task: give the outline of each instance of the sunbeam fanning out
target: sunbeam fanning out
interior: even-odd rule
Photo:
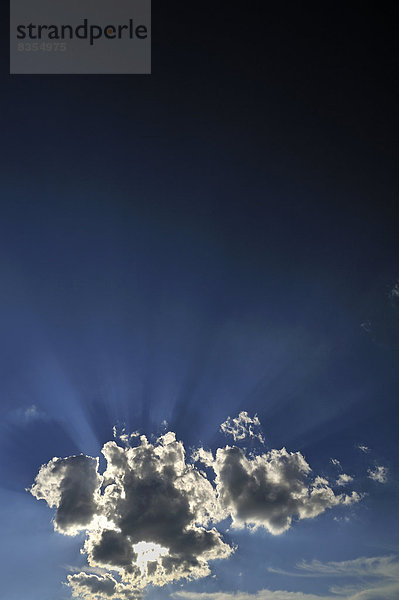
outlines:
[[[9,74],[8,52],[0,53],[0,598],[5,600],[399,600],[399,27],[394,2],[236,2],[205,0],[11,0],[0,4],[15,43],[13,49],[28,63],[46,61],[46,76]],[[109,73],[52,75],[64,69],[77,43],[91,61],[92,50],[106,51],[101,69]],[[123,76],[140,47],[151,58],[148,44],[153,33],[153,74]],[[100,25],[103,13],[111,38],[84,40],[87,27]],[[152,3],[147,40],[131,38]],[[120,42],[124,53],[117,73],[114,68]],[[124,34],[112,40],[112,22]],[[65,44],[52,37],[61,28]],[[89,19],[93,6],[100,21]]]

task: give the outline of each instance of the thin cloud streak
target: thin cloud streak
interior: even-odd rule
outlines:
[[[255,593],[238,592],[198,593],[179,591],[174,593],[173,597],[188,600],[396,600],[399,595],[399,564],[398,557],[394,555],[368,558],[363,557],[348,561],[323,563],[319,561],[302,562],[297,565],[297,570],[293,572],[269,568],[269,572],[291,577],[328,578],[351,578],[355,580],[352,585],[330,587],[329,593],[312,594],[294,591],[263,589]]]

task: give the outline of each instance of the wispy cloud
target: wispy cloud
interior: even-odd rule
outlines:
[[[356,447],[358,449],[362,452],[367,454],[368,453],[370,452],[370,448],[367,446],[363,444],[357,444]]]
[[[23,416],[28,420],[34,420],[38,418],[40,418],[40,413],[37,408],[37,406],[33,404],[27,408],[23,411]]]
[[[34,403],[30,405],[24,406],[17,408],[13,410],[9,413],[9,417],[11,420],[20,424],[28,424],[36,421],[45,420],[48,418],[45,412],[38,408]]]
[[[263,445],[264,439],[261,429],[261,425],[259,419],[256,414],[254,417],[250,417],[246,411],[242,411],[236,418],[228,417],[225,422],[222,423],[220,427],[221,431],[227,435],[232,436],[234,441],[240,441],[247,438],[258,439]]]
[[[263,589],[253,594],[237,591],[239,592],[232,592],[200,593],[181,591],[175,592],[173,595],[174,598],[183,598],[187,600],[331,600],[333,596],[323,596],[298,592],[292,592],[288,591]]]
[[[316,560],[308,561],[300,561],[296,566],[295,571],[288,571],[271,568],[267,569],[271,572],[297,577],[299,576],[312,577],[378,577],[399,578],[399,562],[395,554],[385,556],[369,557],[362,557],[351,560],[343,561],[334,561],[324,562]]]
[[[395,283],[390,292],[390,297],[394,299],[398,299],[399,297],[399,281]]]
[[[388,479],[388,470],[386,467],[382,466],[376,466],[368,469],[368,477],[374,481],[383,484],[387,483]]]
[[[337,479],[336,484],[339,486],[345,486],[352,482],[353,481],[353,477],[347,474],[343,473],[341,473]]]
[[[269,568],[269,572],[297,577],[324,578],[343,578],[354,580],[351,584],[343,586],[332,586],[327,593],[312,594],[299,591],[294,591],[263,589],[253,594],[242,592],[195,593],[182,590],[175,593],[174,597],[189,600],[396,600],[399,596],[399,562],[395,555],[366,558],[362,557],[357,559],[339,562],[330,562],[324,563],[316,560],[309,562],[304,561],[298,564],[296,570],[292,572]]]

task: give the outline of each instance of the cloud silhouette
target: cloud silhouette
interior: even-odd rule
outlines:
[[[350,495],[335,495],[325,479],[317,477],[313,480],[309,480],[311,469],[301,452],[289,453],[284,447],[280,450],[272,450],[266,453],[248,457],[242,449],[228,446],[223,449],[218,449],[212,465],[216,475],[216,489],[223,509],[231,516],[233,527],[264,527],[274,535],[278,535],[289,529],[294,518],[302,519],[315,517],[327,509],[341,504],[347,505],[360,501],[360,496],[355,491]]]
[[[54,529],[65,535],[75,535],[84,530],[86,534],[82,550],[93,573],[82,572],[67,576],[73,595],[89,600],[116,599],[136,600],[148,584],[159,586],[183,579],[198,579],[211,573],[210,561],[227,559],[235,550],[223,537],[223,529],[217,524],[230,517],[233,527],[264,527],[275,536],[287,530],[295,519],[313,518],[327,509],[339,505],[348,505],[361,499],[357,493],[335,495],[325,479],[311,476],[311,468],[301,453],[288,452],[285,448],[255,455],[233,445],[217,449],[215,457],[211,451],[200,448],[188,459],[182,442],[177,440],[173,432],[168,432],[151,444],[145,436],[124,436],[122,448],[114,440],[105,444],[102,451],[106,461],[106,470],[99,474],[99,459],[82,455],[65,458],[54,458],[41,467],[30,491],[35,498],[45,500],[50,507],[55,507]],[[208,467],[207,472],[200,468],[202,462]],[[129,446],[131,439],[137,445]]]
[[[65,458],[54,458],[47,464],[42,466],[30,491],[35,498],[45,500],[50,507],[57,507],[54,522],[55,529],[62,533],[69,535],[74,535],[80,531],[88,528],[97,512],[98,502],[100,498],[99,494],[102,478],[98,473],[98,460],[84,455]]]
[[[123,600],[138,600],[142,597],[140,593],[123,584],[119,583],[109,574],[98,576],[94,574],[89,574],[83,572],[68,576],[68,584],[72,590],[72,596],[86,600],[94,600],[98,598],[103,598]]]

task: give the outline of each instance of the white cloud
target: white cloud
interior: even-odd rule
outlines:
[[[396,600],[399,596],[399,563],[396,556],[382,556],[382,557],[360,558],[348,561],[323,563],[319,561],[302,562],[297,565],[297,570],[293,572],[288,572],[276,569],[269,569],[269,571],[287,576],[303,577],[344,578],[354,580],[351,584],[344,586],[331,586],[328,593],[313,594],[281,590],[264,589],[252,594],[243,592],[193,593],[182,590],[175,593],[174,597],[189,600]]]
[[[112,441],[105,444],[102,450],[107,466],[101,475],[98,470],[99,459],[82,455],[65,458],[54,458],[41,467],[30,491],[35,498],[45,500],[50,507],[55,507],[54,528],[64,535],[75,535],[84,530],[86,535],[82,551],[87,557],[89,571],[69,575],[68,582],[75,596],[89,600],[117,599],[135,600],[149,583],[158,586],[183,579],[196,579],[210,574],[210,561],[229,558],[235,548],[226,543],[216,525],[227,517],[231,518],[233,527],[265,528],[275,536],[287,530],[295,519],[313,518],[329,508],[340,505],[349,505],[360,500],[358,493],[335,494],[324,478],[311,476],[311,468],[300,452],[288,452],[285,448],[256,455],[234,446],[219,448],[214,456],[211,451],[200,448],[193,454],[194,463],[187,461],[184,447],[171,431],[151,443],[142,435],[133,448],[130,444],[132,436],[123,431],[119,437],[114,429],[114,435],[124,443],[123,447]],[[197,460],[208,466],[208,474],[198,468]]]
[[[318,560],[304,561],[297,563],[296,570],[292,572],[269,568],[270,572],[296,577],[300,576],[311,577],[380,577],[395,578],[399,577],[399,563],[395,555],[386,555],[388,556],[366,557],[361,557],[356,559],[344,561],[336,561],[322,562]]]
[[[246,438],[258,439],[263,445],[264,439],[261,430],[261,425],[259,419],[256,414],[252,419],[245,410],[239,413],[238,417],[234,418],[228,417],[225,422],[222,423],[220,427],[221,431],[227,435],[231,435],[235,441],[240,441]]]
[[[353,477],[347,474],[343,473],[341,473],[338,477],[336,483],[339,486],[345,486],[352,482],[353,481]]]
[[[13,422],[23,423],[27,424],[35,421],[46,420],[47,417],[45,413],[41,410],[34,404],[30,405],[31,406],[20,407],[13,410],[9,413],[9,417]]]
[[[47,464],[42,466],[30,491],[35,498],[45,500],[50,507],[56,507],[56,513],[54,519],[54,526],[56,530],[67,535],[74,535],[90,526],[96,514],[98,502],[100,498],[99,490],[102,483],[102,478],[98,473],[98,460],[84,455],[63,458],[54,458]]]
[[[337,459],[331,458],[330,460],[333,465],[339,468],[341,468],[341,464],[339,460]]]
[[[333,520],[337,522],[349,523],[350,519],[348,516],[342,517],[340,517],[334,516]]]
[[[333,596],[322,596],[297,592],[292,592],[280,590],[273,591],[267,589],[263,589],[254,594],[243,592],[233,592],[199,593],[180,591],[174,593],[173,598],[183,598],[187,600],[331,600]]]
[[[209,560],[228,558],[233,551],[212,523],[222,518],[215,490],[210,481],[192,465],[186,463],[184,445],[175,439],[174,433],[169,432],[152,444],[142,435],[139,446],[122,448],[113,441],[106,443],[102,451],[107,461],[107,467],[103,475],[98,475],[98,460],[83,455],[61,459],[55,458],[41,468],[30,491],[38,499],[43,499],[52,507],[56,507],[54,522],[55,529],[64,534],[73,535],[84,529],[87,535],[83,550],[91,567],[98,567],[118,574],[117,584],[128,582],[135,593],[149,584],[161,585],[178,579],[203,577],[210,573]],[[113,589],[113,581],[109,578],[99,580],[92,576],[88,579],[81,576],[68,579],[74,590],[84,588],[87,598],[92,586],[104,588],[103,597],[112,596],[107,590]]]
[[[40,418],[40,414],[36,405],[35,406],[34,404],[27,408],[23,411],[24,417],[28,420],[34,420]]]
[[[109,600],[138,600],[142,597],[141,593],[131,588],[131,586],[120,583],[111,575],[107,574],[103,575],[98,575],[82,572],[67,576],[68,584],[72,590],[73,597],[86,600],[96,600],[99,598],[106,598]]]
[[[388,479],[388,470],[386,467],[382,466],[376,466],[376,467],[368,469],[368,477],[373,480],[379,483],[383,484],[387,483]]]
[[[119,434],[117,428],[118,427],[114,426],[113,427],[113,435],[114,439],[121,441],[125,446],[129,446],[131,441],[135,438],[136,438],[140,437],[140,433],[137,431],[134,432],[129,434],[126,433],[126,427],[122,427],[122,428]]]
[[[365,453],[369,453],[370,452],[370,448],[363,444],[359,444],[356,446],[361,452]]]
[[[360,501],[360,497],[355,491],[350,495],[335,495],[325,479],[318,477],[310,479],[311,468],[301,453],[288,452],[285,448],[250,457],[240,448],[227,446],[217,450],[215,460],[211,463],[216,475],[215,481],[217,493],[224,511],[232,517],[233,527],[241,528],[247,526],[254,528],[263,527],[274,535],[278,535],[289,529],[294,518],[302,519],[315,517],[329,508],[339,505],[347,505]]]

